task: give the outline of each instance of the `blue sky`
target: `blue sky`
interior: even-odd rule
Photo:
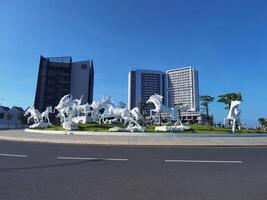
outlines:
[[[166,0],[159,1],[153,0],[97,0],[93,1],[53,0],[0,0],[0,95],[1,103],[8,106],[15,105],[26,107],[33,103],[35,92],[38,67],[40,55],[49,56],[58,56],[71,55],[74,60],[93,59],[95,66],[95,94],[94,99],[99,99],[104,95],[111,95],[114,101],[122,100],[127,103],[127,72],[132,69],[155,69],[164,71],[173,68],[191,65],[199,71],[200,79],[200,94],[216,96],[228,92],[239,92],[243,93],[242,118],[251,126],[256,125],[258,117],[267,117],[267,95],[266,91],[267,77],[267,1],[247,0],[178,0],[174,1]],[[210,108],[217,121],[222,121],[225,115],[224,105],[217,103],[213,103]]]

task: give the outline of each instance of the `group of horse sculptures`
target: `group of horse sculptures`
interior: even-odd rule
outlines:
[[[116,107],[112,102],[110,97],[105,97],[99,101],[93,101],[92,104],[87,103],[82,105],[82,95],[80,99],[74,99],[72,95],[69,94],[62,97],[57,106],[55,106],[53,110],[52,106],[47,107],[45,111],[41,113],[32,106],[27,109],[24,115],[25,116],[29,115],[27,122],[29,123],[33,120],[33,124],[29,128],[46,128],[52,126],[49,117],[49,113],[55,113],[57,118],[59,118],[62,126],[65,130],[78,130],[78,124],[95,123],[103,124],[122,123],[125,128],[115,127],[108,130],[111,131],[120,131],[141,132],[145,132],[146,128],[146,121],[140,112],[138,107],[136,107],[131,110],[121,107]],[[154,105],[154,109],[150,109],[150,115],[151,123],[158,123],[157,119],[160,119],[160,113],[166,113],[171,121],[176,123],[172,126],[156,126],[155,131],[167,131],[186,130],[191,128],[183,125],[177,113],[177,108],[171,108],[164,105],[162,101],[163,97],[157,94],[153,94],[145,103]],[[238,108],[240,102],[233,101],[227,119],[232,121],[234,127],[240,120],[240,111]],[[181,110],[186,112],[187,106],[180,107]]]

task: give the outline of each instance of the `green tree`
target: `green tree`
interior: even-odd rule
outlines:
[[[233,101],[237,100],[241,101],[243,100],[242,97],[241,93],[226,93],[228,94],[219,95],[218,98],[218,102],[226,104],[226,105],[225,109],[228,110],[229,110],[231,105],[231,101]]]
[[[267,124],[267,122],[265,118],[259,118],[258,121],[261,126],[262,129],[266,129],[265,128]]]
[[[211,120],[209,113],[209,104],[214,101],[214,97],[208,96],[210,95],[206,95],[204,96],[200,96],[201,105],[204,107],[207,119],[208,125],[211,125],[211,121],[210,118]]]

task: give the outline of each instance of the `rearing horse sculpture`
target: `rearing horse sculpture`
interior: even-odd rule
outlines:
[[[162,103],[163,96],[156,94],[153,95],[148,99],[146,103],[153,103],[155,107],[155,109],[151,109],[150,112],[151,112],[151,116],[152,116],[152,112],[155,112],[155,115],[153,117],[154,121],[156,117],[160,115],[161,112],[168,113],[170,116],[171,120],[176,121],[178,117],[177,116],[177,112],[175,108],[170,108],[166,106]]]
[[[232,132],[235,133],[236,124],[238,123],[242,123],[240,121],[240,115],[241,111],[238,107],[240,106],[241,102],[242,101],[231,101],[231,105],[229,111],[229,112],[226,119],[230,121],[232,121]]]

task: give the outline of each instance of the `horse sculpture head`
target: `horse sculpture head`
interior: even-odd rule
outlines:
[[[112,101],[111,100],[111,96],[107,96],[109,97],[104,97],[101,102],[102,106],[109,105],[113,105]]]
[[[27,116],[33,109],[34,111],[34,105],[31,106],[25,111],[24,116]]]
[[[72,95],[68,94],[68,95],[63,96],[60,101],[58,105],[54,108],[55,111],[55,109],[59,110],[66,106],[67,103],[73,98]]]
[[[163,98],[164,97],[158,94],[155,94],[151,96],[150,97],[147,101],[146,103],[148,103],[161,104]]]
[[[76,99],[74,100],[77,105],[81,105],[83,99],[83,95],[81,95],[80,99]]]

